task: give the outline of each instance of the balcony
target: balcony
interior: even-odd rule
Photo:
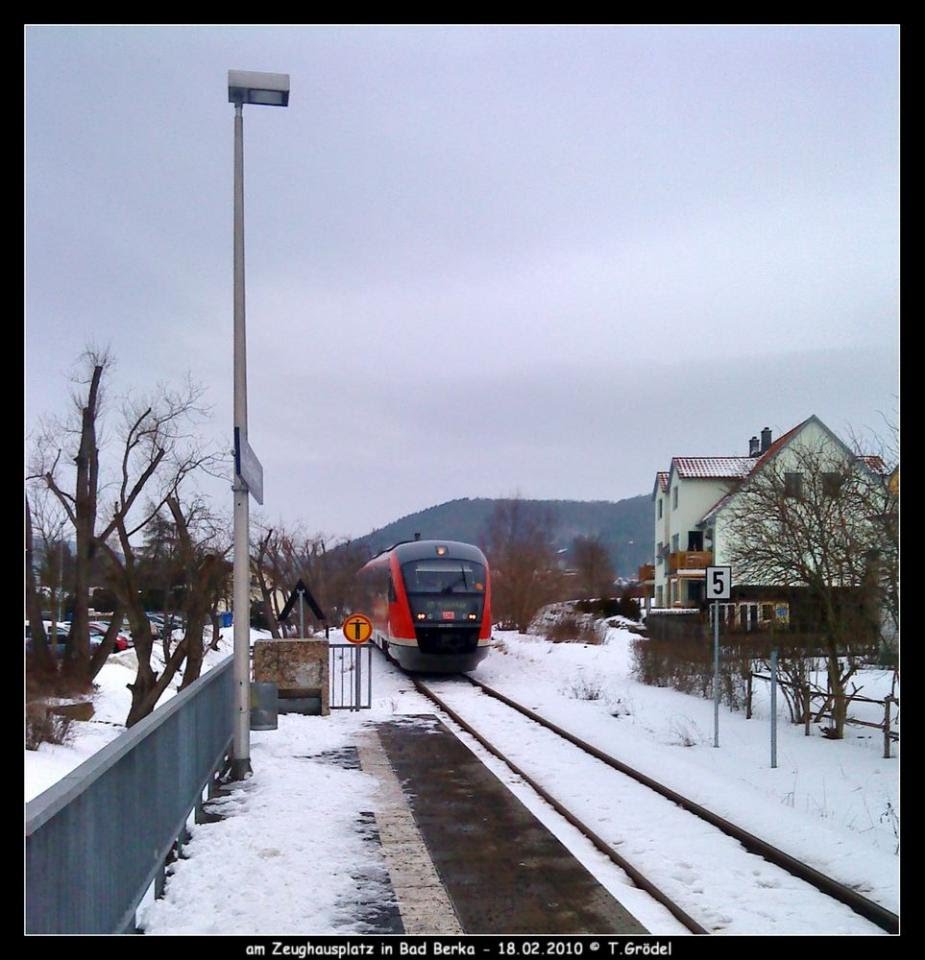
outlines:
[[[655,576],[655,568],[654,564],[643,564],[638,569],[637,579],[639,583],[643,584],[645,583],[654,582]]]
[[[703,570],[712,563],[713,557],[712,551],[678,551],[669,554],[669,573],[675,573],[692,570],[697,571]]]

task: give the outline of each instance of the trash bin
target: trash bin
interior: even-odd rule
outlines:
[[[250,727],[252,731],[274,730],[278,728],[278,691],[277,684],[273,682],[251,682],[250,687]]]

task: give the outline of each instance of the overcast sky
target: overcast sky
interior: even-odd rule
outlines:
[[[898,29],[894,27],[31,27],[25,31],[26,431],[44,414],[65,412],[70,368],[89,341],[110,346],[118,361],[115,389],[145,388],[193,374],[215,408],[210,433],[225,447],[232,437],[232,237],[233,107],[226,98],[228,69],[290,73],[289,108],[244,107],[249,440],[264,465],[265,516],[335,535],[361,535],[411,512],[460,496],[615,499],[651,492],[654,475],[676,455],[747,455],[749,438],[768,425],[776,436],[814,413],[839,434],[880,430],[898,403]]]

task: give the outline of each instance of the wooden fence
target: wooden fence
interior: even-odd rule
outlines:
[[[811,723],[826,719],[832,719],[832,706],[836,699],[852,702],[862,702],[881,705],[883,712],[883,721],[873,722],[850,717],[846,717],[846,723],[881,730],[883,734],[883,757],[887,759],[891,757],[891,742],[900,740],[898,729],[893,729],[894,725],[898,725],[899,698],[889,695],[881,700],[864,697],[856,694],[840,695],[829,691],[815,690],[777,678],[777,683],[782,686],[791,688],[802,693],[802,712],[806,736],[811,736]],[[747,678],[746,701],[746,719],[752,718],[752,678],[763,680],[770,682],[772,677],[752,671]],[[822,700],[822,707],[814,712],[812,705],[814,700]],[[894,704],[896,708],[895,715],[892,710]]]

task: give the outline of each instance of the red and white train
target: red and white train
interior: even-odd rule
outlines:
[[[462,672],[472,670],[487,655],[491,638],[491,594],[488,563],[482,551],[473,545],[452,541],[416,540],[397,544],[374,557],[358,573],[358,602],[373,622],[373,642],[408,671],[434,672]]]

